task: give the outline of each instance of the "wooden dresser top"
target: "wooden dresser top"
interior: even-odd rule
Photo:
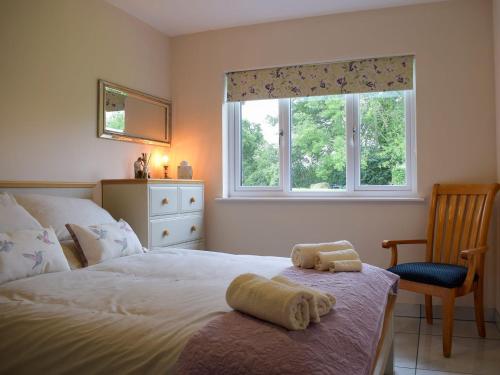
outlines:
[[[106,180],[101,180],[101,185],[114,184],[203,184],[203,180],[181,179],[108,179]]]

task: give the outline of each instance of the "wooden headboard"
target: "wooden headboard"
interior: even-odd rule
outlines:
[[[42,181],[4,181],[0,180],[0,192],[4,191],[15,194],[21,194],[26,193],[51,195],[72,197],[79,198],[95,199],[96,195],[96,183],[74,182],[64,182]]]

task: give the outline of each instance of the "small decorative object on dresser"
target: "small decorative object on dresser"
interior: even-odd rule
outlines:
[[[180,165],[178,167],[178,178],[181,179],[192,179],[192,173],[193,175],[192,166],[189,165],[188,161],[181,161]]]
[[[136,179],[141,178],[142,178],[142,159],[140,156],[134,163],[134,176]]]
[[[134,163],[134,177],[137,179],[142,179],[140,178],[146,179],[150,178],[149,167],[150,160],[151,158],[151,154],[148,155],[147,153],[141,153],[141,155]]]
[[[152,249],[166,247],[171,247],[195,249],[204,249],[203,235],[204,181],[194,180],[189,181],[170,179],[124,179],[122,180],[102,180],[102,199],[103,207],[116,219],[123,219],[128,222],[139,238],[143,246]]]

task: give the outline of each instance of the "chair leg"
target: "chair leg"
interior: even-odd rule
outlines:
[[[446,357],[450,357],[451,353],[452,343],[453,327],[454,309],[455,295],[451,290],[450,293],[445,297],[443,297],[443,355]]]
[[[432,299],[432,295],[425,295],[425,312],[426,320],[428,324],[433,324],[433,314]]]
[[[484,337],[486,336],[484,316],[483,293],[483,286],[480,282],[474,291],[475,316],[477,329],[477,330],[480,337]]]

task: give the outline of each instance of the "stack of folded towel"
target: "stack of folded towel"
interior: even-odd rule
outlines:
[[[344,240],[330,243],[308,244],[298,244],[294,246],[291,254],[292,262],[295,266],[303,268],[314,268],[319,271],[344,272],[361,271],[362,265],[359,255],[354,249],[353,245],[348,241]]]
[[[310,322],[320,323],[320,317],[328,313],[336,302],[334,297],[327,293],[295,283],[283,276],[277,276],[270,280],[254,274],[248,273],[239,276],[234,279],[226,291],[226,302],[234,309],[281,326],[290,330],[301,330],[306,329]]]
[[[336,300],[334,296],[328,293],[319,291],[319,290],[312,288],[299,284],[293,282],[284,276],[279,275],[272,278],[272,280],[286,285],[302,289],[307,291],[314,295],[315,302],[315,307],[317,311],[318,315],[317,322],[319,322],[319,317],[323,316],[330,312],[331,309],[336,302]]]

